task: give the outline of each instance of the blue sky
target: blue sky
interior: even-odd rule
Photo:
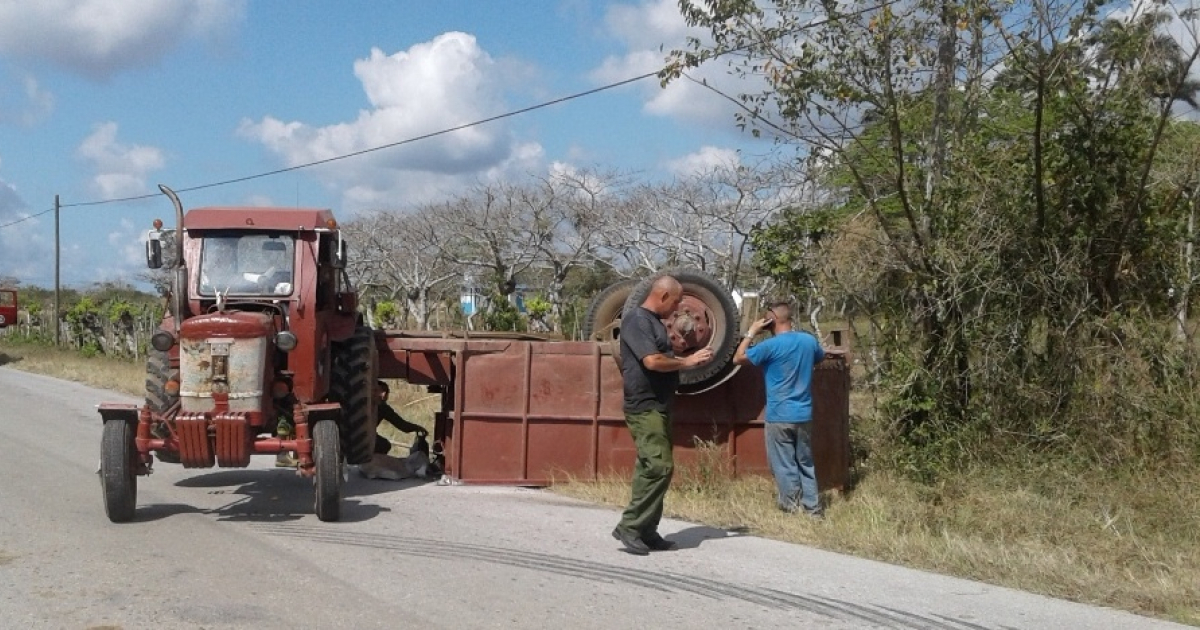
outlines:
[[[622,3],[581,0],[411,2],[240,0],[0,0],[0,227],[0,274],[45,287],[53,284],[53,213],[39,214],[61,201],[62,282],[73,287],[115,278],[133,282],[144,267],[141,239],[155,216],[171,221],[167,198],[70,207],[75,204],[157,193],[158,182],[180,189],[249,176],[384,145],[545,102],[656,70],[667,50],[681,47],[688,32],[672,0],[645,0]],[[451,134],[312,168],[181,194],[185,205],[293,205],[330,207],[343,219],[368,210],[400,211],[459,192],[479,181],[514,180],[563,168],[618,169],[660,179],[771,150],[735,129],[730,105],[714,93],[684,81],[664,90],[652,79]],[[693,75],[736,91],[723,68],[703,68]]]

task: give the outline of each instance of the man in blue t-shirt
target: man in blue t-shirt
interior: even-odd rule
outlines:
[[[789,512],[803,511],[814,517],[822,517],[811,445],[812,403],[810,384],[814,365],[824,358],[824,351],[814,335],[793,328],[790,305],[785,301],[770,303],[765,317],[752,323],[738,346],[733,361],[740,365],[752,364],[760,368],[764,376],[766,392],[765,429],[767,456],[778,487],[778,502],[780,509]],[[773,336],[751,347],[749,342],[763,330],[773,330]]]

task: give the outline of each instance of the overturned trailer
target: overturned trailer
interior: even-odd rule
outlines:
[[[381,376],[423,385],[441,394],[441,409],[435,416],[434,438],[445,454],[445,471],[450,481],[539,486],[566,479],[592,480],[608,474],[626,474],[632,469],[636,452],[622,413],[623,390],[615,343],[592,341],[579,342],[457,334],[376,331]],[[763,417],[765,398],[763,381],[756,367],[721,369],[718,382],[694,382],[676,400],[672,422],[678,467],[700,465],[699,457],[710,457],[714,449],[723,456],[720,464],[734,475],[768,474]],[[849,371],[845,355],[830,355],[816,366],[812,383],[814,402],[814,453],[821,490],[844,488],[849,482],[850,460],[849,425]],[[826,340],[827,346],[845,348],[844,334],[834,330]]]

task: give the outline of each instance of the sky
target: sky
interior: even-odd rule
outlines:
[[[620,170],[652,181],[768,154],[770,145],[736,129],[730,102],[693,82],[681,81],[663,89],[655,77],[491,122],[342,160],[261,177],[255,176],[424,136],[623,81],[661,68],[666,51],[683,47],[689,34],[673,0],[407,1],[161,0],[0,0],[0,277],[14,277],[26,285],[54,286],[55,196],[60,200],[61,284],[81,288],[104,281],[136,282],[145,267],[143,238],[155,217],[173,225],[173,208],[156,186],[201,189],[180,193],[185,208],[209,205],[275,205],[331,208],[343,222],[365,211],[404,211],[463,192],[479,182],[515,181],[565,168]],[[701,67],[691,75],[731,92],[738,87],[723,67]]]

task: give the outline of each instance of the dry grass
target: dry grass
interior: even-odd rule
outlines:
[[[405,420],[424,427],[433,436],[434,414],[441,408],[441,395],[428,393],[424,387],[412,385],[404,381],[387,380],[390,390],[389,403]],[[398,431],[386,422],[380,424],[378,432],[393,443],[393,449],[390,454],[394,456],[407,456],[408,449],[415,436]]]
[[[116,391],[135,396],[145,395],[145,365],[127,361],[110,359],[102,356],[87,358],[71,350],[28,344],[15,344],[0,338],[0,365],[29,372],[51,375],[60,378],[86,384],[94,387]]]
[[[1200,625],[1200,474],[1197,470],[1141,471],[1141,475],[1120,475],[1100,470],[1085,474],[1055,466],[1013,465],[1007,468],[973,471],[936,487],[919,485],[883,472],[869,471],[851,493],[830,497],[825,521],[784,514],[775,509],[773,481],[763,478],[733,479],[715,455],[693,470],[680,470],[667,501],[668,516],[716,526],[745,529],[754,534],[1074,600]],[[18,346],[0,342],[0,365],[53,375],[136,395],[142,394],[144,375],[141,366],[102,358],[84,359],[73,353],[36,346]],[[392,382],[392,405],[407,419],[431,429],[440,398],[403,382]],[[629,479],[608,478],[595,482],[566,481],[553,489],[592,502],[621,507],[628,501]],[[412,439],[385,426],[381,432],[403,446]],[[856,397],[855,405],[870,402]]]

